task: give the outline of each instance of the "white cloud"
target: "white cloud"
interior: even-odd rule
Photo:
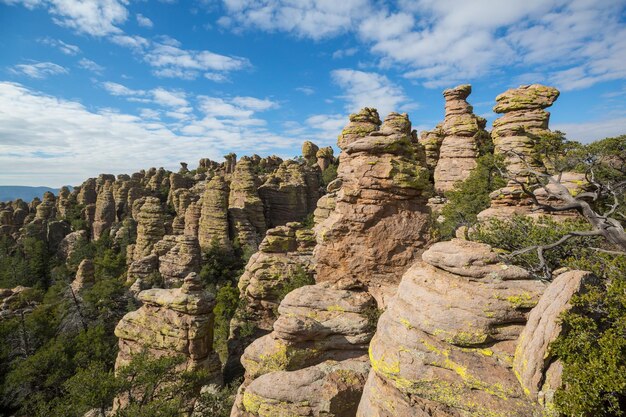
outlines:
[[[253,97],[239,97],[239,96],[232,99],[232,103],[240,107],[257,111],[263,111],[271,109],[278,108],[279,104],[275,102],[268,99],[260,99]]]
[[[206,72],[208,73],[204,73],[204,77],[209,80],[220,83],[228,82],[230,80],[225,75],[213,72]]]
[[[360,71],[349,69],[340,69],[332,71],[331,75],[334,82],[340,86],[344,93],[341,97],[347,102],[346,110],[353,112],[357,111],[364,107],[374,107],[378,109],[380,115],[384,118],[389,112],[396,111],[405,111],[416,107],[416,104],[410,101],[401,87],[393,83],[385,76],[377,73]]]
[[[124,35],[116,35],[109,38],[112,42],[118,45],[129,48],[138,52],[140,52],[145,48],[146,48],[151,44],[148,40],[140,36],[136,35],[132,36]]]
[[[48,37],[38,39],[39,42],[45,45],[51,46],[59,50],[64,54],[74,56],[81,52],[79,47],[75,45],[69,44],[57,39],[55,39]]]
[[[301,86],[303,87],[298,87],[294,89],[308,96],[311,95],[313,95],[315,93],[315,89],[309,86]]]
[[[57,64],[50,62],[38,62],[30,64],[19,64],[12,67],[10,71],[18,75],[25,75],[32,78],[39,79],[43,79],[49,76],[54,75],[64,74],[69,73],[67,69]]]
[[[575,140],[587,143],[608,137],[614,137],[622,135],[626,135],[626,117],[620,117],[616,118],[578,123],[556,123],[550,126],[552,130],[559,130],[567,134],[567,138],[571,140]]]
[[[290,0],[223,0],[227,14],[219,20],[220,24],[235,31],[252,28],[268,31],[281,31],[316,40],[352,32],[379,60],[378,65],[382,68],[393,66],[403,70],[405,76],[431,88],[448,86],[500,74],[512,68],[516,71],[541,74],[541,78],[564,90],[585,88],[600,82],[626,78],[626,30],[623,23],[626,0],[528,0],[521,2],[494,0],[400,0],[395,3],[366,0],[347,0],[339,3],[329,0],[315,2]],[[348,49],[334,52],[334,59],[347,56],[354,51]]]
[[[320,39],[339,34],[351,29],[356,20],[366,15],[370,9],[369,0],[346,0],[339,2],[330,0],[310,1],[276,0],[223,0],[229,15],[217,21],[221,26],[238,29],[256,27],[266,30],[291,32],[299,36],[315,39]]]
[[[305,122],[309,127],[321,131],[321,135],[330,138],[336,138],[349,120],[347,115],[339,114],[319,114],[308,117]]]
[[[133,90],[121,84],[112,82],[105,82],[101,84],[111,95],[118,96],[126,96],[130,97],[135,96],[145,96],[146,92],[142,90]]]
[[[345,49],[337,50],[332,54],[332,58],[335,59],[340,59],[345,57],[349,57],[354,55],[358,52],[358,48],[352,47],[354,48],[349,48]]]
[[[147,28],[151,28],[153,27],[153,23],[152,20],[147,17],[146,17],[141,14],[137,14],[136,16],[137,22],[139,26]]]
[[[93,72],[97,74],[101,74],[104,70],[105,68],[102,66],[93,61],[86,58],[83,58],[79,60],[78,65],[82,68]]]
[[[186,97],[186,93],[179,91],[172,91],[161,88],[157,88],[153,90],[152,89],[151,93],[155,103],[167,107],[185,107],[189,104],[185,97]]]
[[[43,7],[53,16],[53,20],[56,24],[73,29],[77,32],[95,36],[104,36],[122,32],[118,26],[126,21],[128,16],[128,11],[126,7],[128,0],[9,0],[2,0],[6,3],[11,4],[21,4],[28,8]]]
[[[275,153],[294,154],[301,144],[301,139],[289,138],[269,132],[264,126],[265,121],[253,117],[254,112],[214,97],[200,98],[201,112],[199,118],[186,106],[169,110],[167,116],[177,120],[170,124],[158,121],[159,113],[152,109],[141,109],[141,117],[109,110],[91,111],[78,102],[65,100],[42,94],[15,83],[0,82],[0,177],[5,184],[26,185],[41,184],[42,177],[46,179],[47,185],[78,184],[85,179],[103,173],[128,173],[152,166],[162,166],[176,170],[179,161],[188,161],[192,164],[203,156],[221,161],[221,155],[231,151],[243,154],[270,152]],[[185,99],[170,91],[165,93],[158,93],[164,104],[182,105]],[[108,87],[121,95],[143,94],[139,90],[124,89],[109,82]],[[142,92],[146,96],[152,95],[156,89]]]

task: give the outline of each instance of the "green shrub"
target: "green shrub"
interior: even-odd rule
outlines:
[[[227,345],[230,329],[230,321],[234,316],[239,304],[239,289],[233,286],[229,283],[217,290],[216,301],[216,305],[213,311],[215,316],[214,333],[213,347],[220,357],[223,364],[228,356],[228,350]]]
[[[322,186],[326,186],[331,182],[336,179],[338,174],[337,173],[338,164],[334,163],[331,163],[322,173]]]

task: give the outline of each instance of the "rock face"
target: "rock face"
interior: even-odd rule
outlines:
[[[316,242],[312,231],[305,229],[298,223],[287,223],[287,225],[274,228],[268,231],[257,252],[251,256],[241,277],[238,284],[241,302],[236,315],[231,322],[231,327],[228,345],[229,356],[225,369],[225,376],[227,381],[244,373],[239,360],[244,349],[255,339],[271,332],[276,318],[281,296],[294,279],[312,278],[313,267],[311,263],[312,251]]]
[[[302,155],[305,160],[309,165],[313,165],[317,164],[317,152],[319,151],[319,147],[312,142],[308,141],[305,141],[302,146]]]
[[[549,113],[543,110],[553,104],[559,96],[559,91],[554,88],[537,84],[521,86],[515,89],[510,89],[496,97],[497,105],[492,109],[497,113],[504,115],[493,122],[492,136],[495,147],[495,153],[505,155],[505,165],[511,174],[516,175],[526,168],[519,155],[524,156],[528,163],[532,164],[534,153],[533,146],[538,137],[543,134],[548,133]],[[509,151],[515,151],[518,155],[513,155]]]
[[[442,126],[440,123],[435,129],[428,131],[421,131],[419,138],[419,142],[424,149],[427,168],[434,174],[440,154],[440,149],[445,136],[442,130]]]
[[[510,368],[514,353],[516,340],[523,329],[528,312],[536,305],[546,285],[532,278],[526,270],[498,263],[495,253],[486,245],[456,239],[450,242],[437,243],[424,253],[422,262],[418,262],[406,272],[395,297],[379,320],[376,333],[370,345],[370,359],[372,368],[356,415],[360,417],[389,416],[532,416],[538,408],[527,398]]]
[[[115,334],[119,339],[119,351],[115,365],[117,369],[129,363],[133,355],[147,349],[151,356],[158,357],[168,355],[185,355],[186,361],[180,368],[189,370],[206,369],[215,381],[222,379],[219,360],[212,349],[213,331],[213,318],[214,297],[202,289],[201,283],[195,274],[191,274],[185,278],[182,288],[175,289],[151,289],[139,293],[139,299],[143,302],[143,306],[137,310],[126,314],[115,328]]]
[[[382,125],[375,110],[366,108],[359,113],[350,116],[350,122],[343,131],[338,142],[342,152],[339,158],[338,177],[328,187],[330,196],[319,201],[323,208],[316,211],[316,219],[320,221],[315,227],[318,243],[314,255],[316,262],[317,282],[336,282],[338,287],[351,288],[356,286],[367,287],[381,305],[395,290],[402,274],[422,251],[428,239],[429,211],[422,193],[430,187],[428,169],[418,162],[410,122],[405,114],[391,113]],[[334,211],[328,210],[334,204]]]
[[[466,100],[471,92],[471,86],[467,84],[445,90],[443,94],[445,98],[445,118],[441,128],[443,138],[438,153],[438,160],[434,172],[435,190],[441,194],[452,189],[455,183],[465,180],[476,166],[479,152],[479,145],[486,140],[488,134],[485,130],[486,120],[473,114],[473,108]],[[429,144],[429,158],[432,163],[438,138],[435,132],[426,135],[422,142]]]
[[[526,393],[533,401],[537,401],[549,411],[552,405],[555,390],[561,386],[561,376],[562,366],[560,362],[550,355],[549,346],[561,333],[560,315],[571,308],[570,301],[573,296],[583,291],[586,285],[598,285],[598,279],[588,272],[582,271],[568,271],[559,275],[552,281],[534,309],[530,312],[527,324],[520,336],[513,364],[513,369]]]
[[[165,220],[164,211],[158,198],[154,197],[146,197],[134,203],[139,207],[136,218],[138,223],[137,228],[137,239],[134,251],[133,259],[139,259],[150,254],[154,245],[163,238],[166,233],[165,226]]]
[[[316,164],[310,165],[302,164],[292,160],[287,160],[282,163],[275,172],[269,175],[265,182],[258,190],[260,196],[263,201],[268,225],[272,227],[283,225],[289,222],[302,221],[308,214],[313,212],[320,195],[321,174]]]
[[[301,287],[288,294],[281,303],[278,311],[280,315],[274,324],[272,333],[258,339],[246,349],[241,359],[246,371],[246,381],[239,391],[231,416],[266,416],[268,410],[297,410],[301,406],[301,411],[310,413],[293,415],[328,416],[345,416],[354,415],[358,394],[362,389],[363,376],[367,366],[362,361],[374,328],[368,316],[376,304],[368,293],[334,289],[327,283]],[[343,381],[339,386],[350,385],[344,388],[334,387],[334,372],[340,368],[351,372],[338,372],[349,378],[350,382]],[[304,384],[292,385],[289,397],[285,397],[286,382],[295,381],[299,378],[311,380],[311,386]],[[350,394],[349,399],[340,407],[341,399],[347,389]],[[267,380],[280,380],[280,384],[266,386]],[[286,398],[284,404],[276,404],[278,398]],[[329,409],[328,403],[336,405]],[[326,386],[327,392],[321,391]]]
[[[265,233],[266,228],[263,204],[257,192],[257,178],[254,173],[254,166],[250,158],[243,157],[237,164],[231,180],[230,189],[228,211],[231,220],[232,234],[235,238],[238,238],[241,245],[256,250]]]
[[[198,239],[202,249],[208,249],[213,241],[223,246],[230,247],[229,234],[228,207],[229,187],[222,176],[214,176],[207,185],[202,198],[201,209],[198,230]]]
[[[334,161],[334,152],[332,147],[328,146],[329,147],[322,148],[317,151],[316,156],[317,160],[317,164],[322,172],[328,168]]]

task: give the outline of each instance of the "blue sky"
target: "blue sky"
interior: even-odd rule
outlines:
[[[0,0],[0,185],[71,185],[101,173],[128,173],[155,165],[175,170],[181,160],[193,167],[202,156],[220,161],[225,153],[291,156],[299,154],[302,141],[310,138],[321,146],[333,145],[349,113],[365,106],[377,107],[383,116],[392,111],[408,112],[417,131],[434,127],[443,117],[442,89],[469,82],[474,88],[469,100],[477,112],[492,122],[495,97],[506,89],[537,82],[556,86],[563,93],[551,110],[551,128],[565,131],[569,138],[585,141],[626,133],[626,0],[532,0],[518,1],[486,0],[397,0],[319,0],[129,1],[121,0]]]

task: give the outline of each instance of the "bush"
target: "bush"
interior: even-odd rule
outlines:
[[[337,178],[337,171],[338,165],[335,163],[331,163],[322,173],[322,186],[326,186],[331,182]]]
[[[218,289],[216,297],[216,305],[213,311],[215,316],[213,349],[218,353],[223,364],[228,356],[228,350],[227,345],[230,329],[230,321],[234,316],[239,304],[239,292],[238,288],[231,286],[230,283]]]

